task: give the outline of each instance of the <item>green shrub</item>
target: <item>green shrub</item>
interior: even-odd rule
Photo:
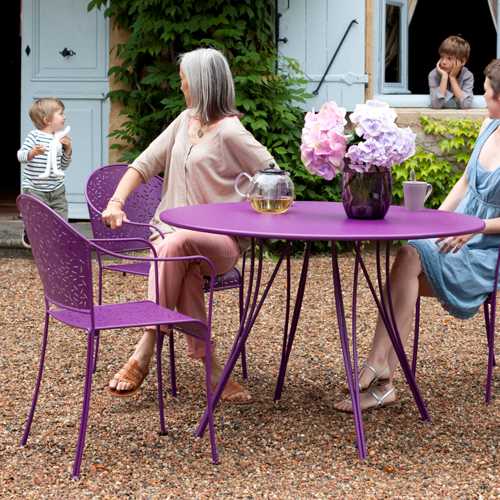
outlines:
[[[464,119],[442,120],[421,116],[420,122],[426,135],[435,136],[441,153],[438,157],[434,152],[425,150],[420,146],[414,156],[400,165],[393,167],[393,204],[401,204],[403,199],[402,182],[409,179],[411,169],[415,171],[417,180],[423,180],[433,184],[433,192],[426,205],[432,208],[438,208],[462,174],[469,160],[474,145],[478,135],[481,124],[481,120]]]
[[[304,112],[299,106],[307,97],[304,79],[296,63],[288,59],[279,61],[281,72],[275,71],[278,65],[275,43],[275,3],[268,0],[244,0],[237,2],[218,0],[203,2],[192,0],[91,0],[88,5],[89,9],[105,7],[105,14],[130,34],[129,38],[117,48],[117,54],[123,63],[110,69],[110,75],[127,89],[110,91],[110,99],[120,102],[127,122],[119,129],[109,134],[127,146],[115,144],[110,147],[121,149],[122,160],[131,161],[184,109],[184,100],[180,88],[177,60],[180,53],[208,46],[219,49],[227,56],[234,76],[238,109],[244,113],[242,122],[272,153],[279,165],[295,174],[300,163],[300,138]],[[300,196],[304,190],[300,182],[298,189]],[[302,171],[297,177],[309,178]]]

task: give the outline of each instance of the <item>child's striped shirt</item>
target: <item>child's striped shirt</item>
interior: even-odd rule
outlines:
[[[44,192],[50,192],[56,190],[64,184],[64,176],[56,176],[51,170],[49,178],[40,179],[39,177],[45,170],[47,166],[49,149],[51,143],[54,138],[53,134],[34,129],[29,133],[17,154],[19,163],[24,164],[24,169],[22,179],[22,187],[33,189]],[[71,163],[71,157],[66,155],[64,149],[57,154],[57,165],[59,169],[66,170]],[[28,155],[31,149],[38,144],[45,146],[45,152],[35,157],[28,161]]]

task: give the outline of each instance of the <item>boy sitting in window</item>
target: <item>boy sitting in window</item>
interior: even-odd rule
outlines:
[[[468,42],[459,36],[450,36],[443,41],[439,48],[439,54],[440,58],[435,67],[428,76],[432,108],[454,108],[465,109],[472,107],[474,78],[472,73],[464,66],[468,59],[470,54],[470,46]]]

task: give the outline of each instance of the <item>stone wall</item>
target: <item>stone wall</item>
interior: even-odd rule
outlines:
[[[399,126],[404,127],[409,126],[417,135],[417,145],[421,145],[425,149],[433,152],[437,154],[442,154],[437,145],[436,138],[425,134],[420,124],[420,117],[424,115],[434,119],[465,119],[482,120],[487,117],[487,109],[471,109],[463,110],[447,109],[415,108],[394,108],[398,115],[397,122]]]

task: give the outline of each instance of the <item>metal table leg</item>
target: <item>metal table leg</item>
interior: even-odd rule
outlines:
[[[350,395],[353,407],[353,416],[355,424],[358,452],[360,459],[363,460],[367,457],[367,450],[363,426],[359,395],[358,362],[356,335],[356,319],[357,293],[359,264],[360,264],[358,255],[356,255],[354,267],[352,301],[352,346],[353,356],[351,360],[347,327],[346,323],[342,292],[340,272],[338,261],[338,256],[336,246],[336,241],[331,241],[332,269],[336,313],[340,337],[345,371]]]
[[[262,278],[263,246],[263,241],[259,239],[259,251],[256,276],[255,273],[255,239],[252,239],[250,254],[250,268],[248,276],[248,285],[246,288],[246,297],[240,326],[233,345],[231,352],[225,365],[219,382],[212,396],[212,405],[214,409],[219,401],[221,394],[244,347],[248,336],[264,302],[285,257],[289,256],[290,248],[290,244],[287,245],[280,256],[260,298],[259,296]],[[206,408],[195,433],[199,438],[203,435],[208,423],[208,408]]]
[[[389,276],[390,272],[390,249],[391,241],[386,241],[385,263],[385,267],[387,294],[387,300],[385,299],[382,275],[382,266],[380,256],[380,242],[376,242],[376,261],[377,273],[378,295],[366,267],[361,254],[359,242],[355,242],[355,250],[360,265],[370,290],[378,308],[381,318],[384,323],[407,382],[411,390],[422,419],[426,421],[430,421],[430,416],[417,385],[401,341],[394,314]]]
[[[291,279],[290,272],[290,262],[288,257],[287,262],[287,295],[283,341],[283,346],[277,383],[275,391],[274,400],[277,401],[281,398],[287,366],[300,316],[307,276],[311,246],[311,242],[306,242],[299,284],[296,296],[292,320],[289,332],[288,327],[290,307],[290,283]]]

